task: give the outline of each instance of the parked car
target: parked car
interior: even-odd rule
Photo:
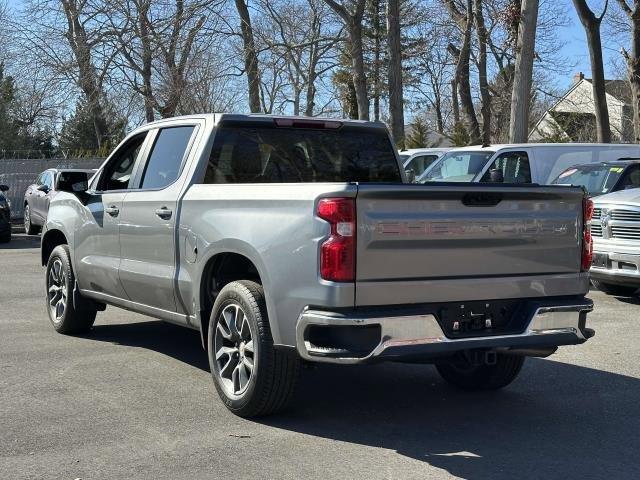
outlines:
[[[622,190],[640,187],[640,159],[620,159],[618,160],[582,165],[577,165],[569,168],[564,171],[555,179],[550,183],[555,184],[560,184],[582,186],[587,190],[592,197]]]
[[[10,210],[11,206],[9,199],[6,197],[5,193],[9,190],[9,186],[5,185],[0,185],[0,243],[6,243],[10,241],[12,236],[11,221],[10,222],[11,214]]]
[[[199,330],[208,355],[214,383],[223,403],[235,414],[249,417],[279,411],[290,399],[303,361],[353,365],[382,360],[432,362],[445,380],[464,389],[499,389],[511,383],[519,373],[526,356],[549,356],[561,345],[582,344],[594,334],[584,323],[593,303],[585,297],[589,287],[588,271],[591,261],[588,227],[589,201],[581,187],[467,184],[458,186],[408,184],[386,128],[375,122],[222,114],[173,118],[151,123],[133,131],[107,159],[84,192],[61,193],[52,200],[43,232],[41,258],[46,270],[47,313],[55,330],[66,335],[88,330],[107,303]]]
[[[26,189],[24,197],[24,226],[26,233],[30,235],[37,234],[41,227],[45,223],[50,203],[60,190],[73,190],[74,184],[79,191],[85,190],[88,180],[95,174],[95,170],[83,169],[57,169],[53,168],[43,171],[37,178],[34,184],[32,184]]]
[[[540,144],[523,144],[459,147],[448,152],[428,168],[417,180],[420,184],[431,181],[446,182],[489,182],[550,184],[564,169],[579,164],[588,164],[614,160],[624,157],[640,157],[640,145],[632,144],[578,144],[570,143],[562,144],[544,143]]]
[[[417,149],[408,149],[399,151],[400,158],[406,171],[412,170],[416,178],[422,174],[429,166],[437,160],[445,153],[451,149],[449,148],[419,148]]]
[[[592,266],[590,271],[592,282],[597,288],[609,294],[628,296],[633,294],[640,286],[640,189],[630,189],[596,197],[594,201],[594,211],[592,223],[592,233],[594,244],[594,253]]]

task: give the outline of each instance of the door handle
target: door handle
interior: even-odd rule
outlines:
[[[166,220],[170,219],[172,215],[172,210],[171,210],[166,207],[162,207],[162,208],[156,210],[155,213],[159,218]]]
[[[119,208],[113,205],[106,208],[105,207],[105,212],[111,216],[113,217],[117,217],[119,213]]]

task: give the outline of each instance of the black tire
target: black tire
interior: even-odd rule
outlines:
[[[39,227],[33,224],[32,221],[30,211],[30,207],[27,203],[24,208],[24,223],[25,233],[29,235],[36,235],[39,231]]]
[[[69,247],[65,245],[59,245],[52,251],[47,264],[45,281],[46,289],[46,306],[50,321],[57,332],[63,334],[78,334],[90,330],[94,323],[97,311],[93,309],[76,310],[73,300],[73,288],[75,284],[75,278],[70,259]],[[57,293],[54,287],[58,288]]]
[[[445,381],[458,388],[465,390],[496,390],[504,387],[508,385],[517,377],[521,370],[525,359],[524,356],[496,354],[496,364],[474,366],[464,359],[455,362],[436,364],[437,371]]]
[[[208,354],[211,371],[216,389],[222,401],[231,412],[245,418],[268,415],[280,411],[286,407],[292,398],[299,375],[301,362],[296,353],[274,348],[262,286],[252,281],[242,280],[229,283],[220,292],[215,301],[210,318],[208,336]],[[245,383],[242,389],[240,377],[244,377]],[[216,351],[223,353],[223,349],[228,349],[217,358]],[[242,324],[238,328],[235,320]],[[251,370],[247,365],[251,363]]]
[[[629,297],[634,295],[634,294],[638,289],[638,287],[621,285],[608,283],[597,280],[591,280],[596,288],[607,294],[617,296],[625,296]]]
[[[7,243],[11,241],[12,237],[11,226],[9,225],[8,231],[2,235],[0,235],[0,243]]]

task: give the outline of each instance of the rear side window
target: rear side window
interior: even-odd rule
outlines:
[[[401,182],[400,169],[392,146],[387,136],[381,133],[345,128],[337,129],[283,128],[273,127],[223,127],[217,130],[204,182],[209,183],[286,183],[309,182]]]
[[[179,176],[183,159],[185,154],[195,127],[191,126],[163,128],[158,134],[148,160],[142,180],[141,188],[152,189],[163,188],[174,182]]]

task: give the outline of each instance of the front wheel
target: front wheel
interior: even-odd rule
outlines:
[[[64,334],[75,334],[85,332],[92,327],[97,313],[96,309],[88,309],[76,310],[73,300],[73,287],[75,283],[75,276],[71,265],[69,247],[65,245],[60,245],[53,249],[47,264],[46,275],[46,285],[47,311],[51,322],[56,332]]]
[[[220,292],[216,299],[210,318],[208,336],[208,357],[215,386],[220,397],[227,408],[236,415],[243,417],[253,417],[271,414],[279,411],[286,407],[293,395],[300,369],[300,360],[296,355],[284,350],[274,349],[262,286],[254,282],[243,280],[229,283]]]
[[[513,382],[520,372],[526,357],[522,356],[500,354],[496,354],[496,360],[495,364],[489,364],[473,365],[468,360],[461,358],[456,361],[446,363],[436,364],[437,371],[445,381],[456,387],[466,390],[496,390],[504,387]]]
[[[30,207],[27,203],[24,208],[24,223],[25,233],[29,235],[34,235],[38,233],[39,229],[37,226],[32,223]]]
[[[621,285],[608,283],[597,280],[591,280],[596,288],[607,294],[617,296],[626,296],[628,297],[633,296],[638,287]]]

